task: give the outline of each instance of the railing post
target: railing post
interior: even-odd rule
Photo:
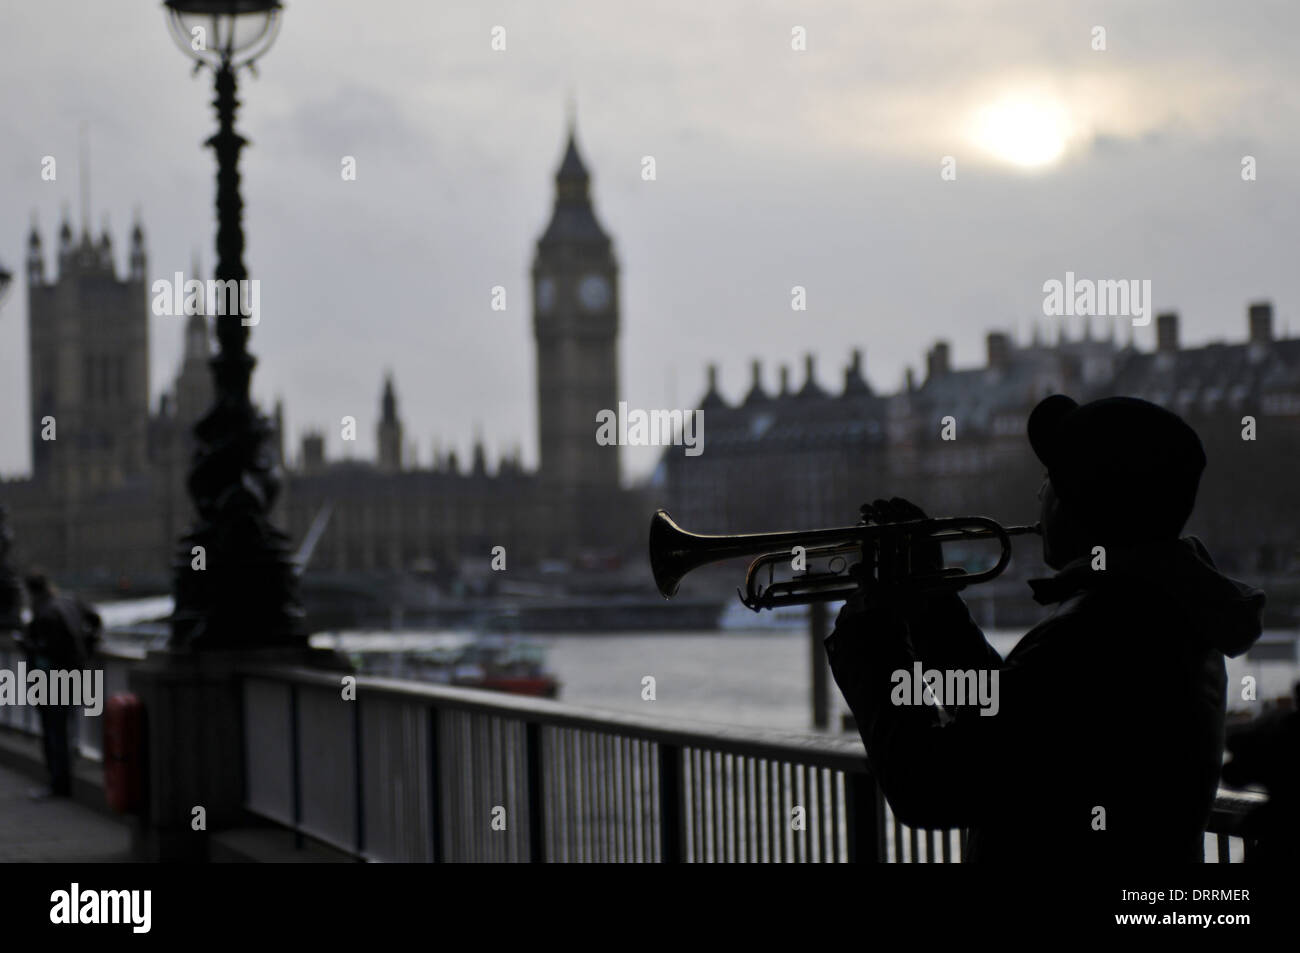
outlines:
[[[441,815],[439,755],[439,711],[434,705],[428,709],[429,814],[432,861],[438,863],[444,862],[444,848],[441,824]]]
[[[360,707],[361,703],[360,699],[353,700],[352,717],[354,770],[355,828],[356,851],[359,859],[363,859],[366,845],[364,791],[364,770],[362,724]]]
[[[298,684],[290,683],[290,745],[292,810],[295,848],[300,850],[305,846],[301,827],[302,823],[301,758],[301,751],[299,731],[299,699]]]
[[[828,631],[828,613],[826,604],[822,602],[809,604],[809,614],[812,721],[816,730],[826,730],[830,724],[829,665],[824,644]]]
[[[885,862],[884,823],[883,801],[874,777],[867,773],[845,773],[846,823],[847,851],[849,863]]]
[[[658,760],[660,819],[660,849],[661,861],[665,863],[680,863],[685,859],[683,819],[685,796],[682,773],[682,748],[661,742],[658,746]]]
[[[529,861],[535,863],[546,862],[545,845],[543,768],[542,751],[542,725],[534,720],[525,723],[529,837]]]

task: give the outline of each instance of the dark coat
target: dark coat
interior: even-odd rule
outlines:
[[[1260,635],[1264,594],[1218,573],[1200,541],[1189,538],[1108,554],[1107,569],[1094,571],[1088,559],[1077,560],[1050,579],[1033,581],[1036,599],[1057,609],[1023,638],[1005,660],[988,644],[958,595],[942,595],[900,610],[868,605],[861,596],[847,603],[826,643],[834,676],[857,720],[873,771],[898,818],[918,828],[971,828],[968,860],[985,862],[1110,863],[1127,860],[1202,861],[1204,833],[1217,788],[1223,752],[1226,679],[1224,656],[1242,654]],[[911,670],[918,659],[926,670],[998,670],[998,713],[988,717],[972,704],[950,710],[944,724],[936,707],[891,704],[892,673]]]
[[[26,641],[32,665],[47,670],[69,670],[85,667],[93,653],[102,623],[99,615],[80,601],[69,596],[55,595],[37,600],[33,606]]]

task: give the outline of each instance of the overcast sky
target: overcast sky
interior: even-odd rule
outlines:
[[[262,281],[261,322],[252,332],[257,399],[284,398],[292,457],[303,428],[324,428],[330,455],[370,456],[384,371],[392,370],[408,435],[427,464],[434,439],[465,454],[477,430],[494,457],[517,446],[536,461],[535,374],[527,280],[535,241],[548,218],[571,90],[599,216],[614,238],[622,273],[621,395],[634,407],[691,406],[702,393],[705,364],[718,362],[725,396],[744,394],[752,358],[761,358],[770,388],[783,361],[801,383],[803,353],[815,353],[820,382],[838,388],[851,348],[864,348],[869,383],[893,391],[935,338],[950,339],[958,366],[983,362],[984,333],[995,326],[1024,337],[1042,316],[1043,282],[1072,271],[1082,277],[1151,279],[1156,309],[1180,311],[1185,342],[1242,338],[1250,299],[1272,299],[1279,323],[1300,334],[1296,218],[1300,203],[1300,7],[1284,2],[937,2],[879,3],[355,2],[288,0],[280,39],[241,86],[248,270]],[[214,263],[214,159],[200,144],[214,130],[209,74],[193,77],[157,2],[55,0],[0,8],[0,260],[20,277],[0,313],[0,473],[29,468],[24,252],[33,212],[50,253],[63,206],[77,219],[77,127],[89,122],[94,234],[107,215],[120,268],[133,209],[142,211],[152,279]],[[152,394],[169,387],[179,359],[183,318],[151,317]],[[356,445],[339,439],[341,416],[354,415],[362,428]],[[625,474],[645,474],[654,452],[625,455]],[[791,286],[807,287],[807,312],[790,310]],[[508,311],[490,310],[492,286],[508,288]],[[57,157],[57,181],[40,180],[42,156]],[[357,181],[341,180],[342,156],[356,156]],[[641,180],[641,158],[655,156],[657,181]],[[1241,180],[1245,155],[1257,158],[1257,181]],[[506,51],[491,50],[493,26],[506,28]],[[943,156],[956,158],[956,180],[940,179]],[[793,27],[806,28],[807,50],[792,50]],[[1094,50],[1094,26],[1105,27],[1106,50]]]

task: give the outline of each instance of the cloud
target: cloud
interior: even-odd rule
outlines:
[[[724,392],[744,393],[750,358],[797,365],[803,351],[816,352],[826,381],[854,346],[865,346],[873,384],[892,388],[937,336],[952,340],[957,363],[979,360],[988,326],[1022,326],[1045,278],[1065,271],[1153,275],[1160,301],[1183,309],[1185,338],[1237,336],[1245,300],[1272,296],[1282,318],[1300,290],[1288,257],[1294,224],[1281,213],[1300,198],[1300,90],[1293,58],[1300,6],[1262,2],[1244,11],[1201,0],[1068,6],[1024,0],[918,2],[882,8],[853,2],[600,4],[599,0],[446,4],[388,1],[381,8],[326,0],[288,6],[283,31],[255,78],[241,80],[239,129],[253,141],[242,162],[249,268],[265,282],[264,319],[253,335],[258,394],[285,396],[293,447],[300,425],[375,416],[384,366],[393,365],[409,435],[467,451],[477,418],[490,445],[535,440],[528,274],[533,243],[548,215],[568,92],[577,91],[580,140],[593,170],[599,217],[613,234],[622,269],[621,386],[642,407],[694,400],[707,362],[720,362]],[[32,173],[44,151],[74,149],[77,121],[88,115],[96,128],[95,220],[111,209],[120,256],[131,207],[143,206],[153,270],[187,269],[195,246],[210,266],[213,235],[210,78],[190,78],[155,6],[68,2],[0,8],[0,105],[11,133],[0,188],[10,230],[0,233],[0,261],[21,274],[28,210],[38,208],[48,237],[62,201],[75,202],[74,174],[51,189]],[[1058,100],[1072,121],[1073,143],[1059,164],[1031,177],[979,156],[965,134],[971,112],[1009,92],[1028,90]],[[25,408],[25,289],[17,287],[0,313],[0,404]],[[0,473],[23,467],[27,454],[26,414],[0,415]],[[154,394],[174,376],[180,328],[155,322]],[[1243,186],[1236,165],[1247,146],[1260,156],[1260,181]],[[511,311],[493,316],[484,306],[493,284],[510,288]],[[806,284],[812,308],[797,318],[788,311],[789,285]],[[959,155],[957,182],[940,182],[939,158]],[[340,157],[357,156],[358,181],[340,181]],[[505,54],[488,47],[493,24],[510,31]],[[1090,50],[1092,25],[1107,26],[1108,51]],[[659,181],[642,182],[639,161],[655,154]],[[790,50],[791,27],[807,27],[808,52]]]
[[[347,83],[333,90],[330,96],[312,98],[293,104],[289,113],[270,130],[259,134],[269,145],[310,156],[356,153],[364,150],[371,155],[410,160],[413,156],[429,156],[433,151],[433,138],[427,124],[408,118],[403,97],[374,88]]]

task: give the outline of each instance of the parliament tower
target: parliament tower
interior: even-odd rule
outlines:
[[[539,418],[540,480],[551,556],[573,557],[579,552],[609,545],[609,521],[619,495],[619,449],[596,443],[598,411],[618,409],[618,268],[610,239],[597,220],[590,196],[590,175],[578,151],[571,126],[563,160],[555,176],[556,194],[552,218],[538,242],[532,270]]]
[[[68,500],[121,485],[147,469],[149,314],[143,232],[137,220],[131,232],[127,276],[117,277],[110,237],[106,229],[97,243],[84,223],[80,240],[74,241],[71,225],[65,218],[59,231],[56,280],[47,278],[39,233],[34,226],[29,237],[27,263],[29,296],[30,400],[33,476]]]

